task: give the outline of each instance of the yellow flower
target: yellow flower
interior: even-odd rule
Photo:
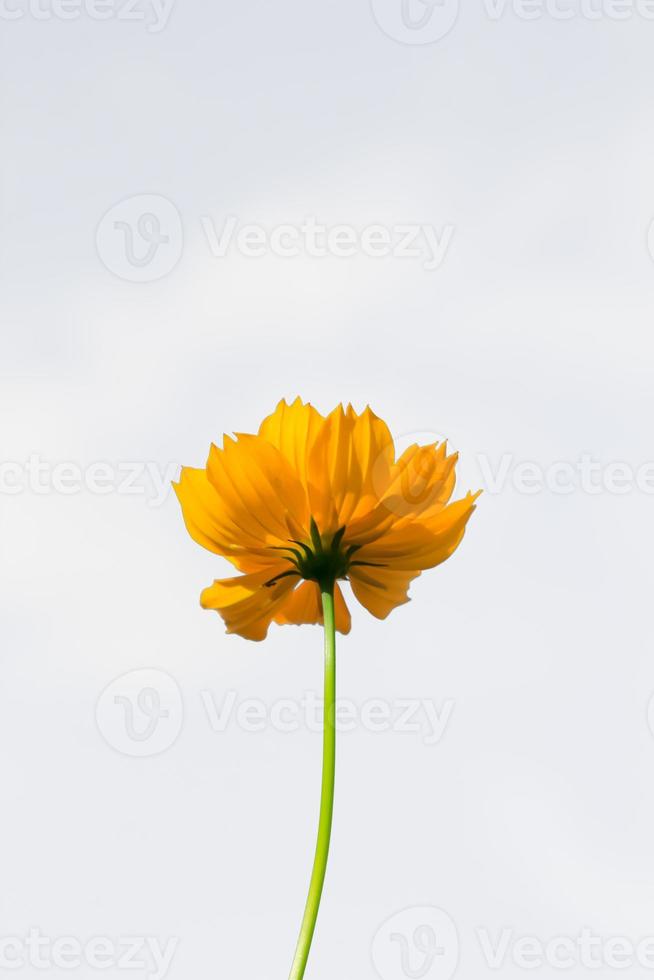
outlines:
[[[446,560],[460,543],[477,494],[449,503],[454,488],[457,454],[447,455],[445,443],[410,447],[396,460],[393,441],[386,424],[367,407],[360,415],[350,407],[337,406],[326,418],[298,398],[290,405],[282,401],[254,435],[225,436],[222,450],[212,444],[205,469],[183,468],[176,489],[188,532],[199,544],[230,561],[242,574],[216,581],[201,593],[201,606],[220,612],[228,631],[252,640],[263,640],[272,621],[282,624],[322,623],[321,589],[334,587],[336,629],[347,634],[352,621],[337,580],[348,579],[355,597],[373,616],[383,619],[397,606],[408,601],[408,584],[423,571]]]
[[[459,546],[477,494],[450,503],[455,481],[456,454],[448,455],[445,444],[412,445],[397,459],[389,428],[368,408],[360,414],[339,404],[326,418],[298,398],[289,406],[284,400],[261,425],[257,435],[225,436],[222,449],[212,445],[205,469],[183,468],[176,490],[189,534],[201,545],[231,561],[241,575],[216,581],[202,592],[201,605],[219,612],[231,632],[253,640],[263,640],[272,621],[283,624],[323,623],[325,631],[323,738],[323,767],[318,835],[308,895],[289,980],[304,979],[324,884],[333,816],[336,732],[336,656],[335,629],[348,633],[351,619],[338,582],[348,578],[355,596],[377,618],[385,618],[394,607],[408,601],[408,584],[423,571],[445,561]]]

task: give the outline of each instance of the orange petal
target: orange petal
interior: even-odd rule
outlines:
[[[198,543],[209,550],[225,557],[241,568],[248,559],[256,561],[251,550],[260,548],[260,540],[247,534],[233,523],[227,513],[219,495],[209,480],[205,469],[182,468],[179,482],[173,485],[181,505],[184,522],[191,537]],[[280,560],[277,554],[275,561]]]
[[[451,497],[455,483],[455,470],[458,454],[447,455],[446,443],[437,445],[425,446],[412,446],[402,455],[393,469],[393,478],[385,495],[383,502],[386,508],[405,523],[427,514],[434,514],[443,508]]]
[[[274,617],[275,623],[296,625],[307,624],[323,624],[322,606],[319,586],[314,581],[304,581],[288,596]],[[350,632],[351,622],[351,617],[338,583],[336,583],[334,591],[336,629],[343,634]]]
[[[340,587],[337,582],[334,589],[335,623],[336,629],[343,634],[349,634],[351,627],[351,616]]]
[[[310,581],[303,581],[285,600],[274,618],[276,623],[297,625],[304,624],[313,624],[321,622],[322,614],[319,588],[316,582]]]
[[[284,602],[288,594],[297,585],[297,578],[289,576],[281,579],[275,584],[268,587],[265,583],[271,579],[271,568],[259,572],[216,581],[201,593],[201,605],[205,608],[217,611],[222,617],[227,627],[227,633],[236,633],[247,639],[260,640],[265,638],[271,621]],[[289,569],[286,563],[272,570],[272,575],[281,574]]]
[[[399,571],[388,568],[371,568],[355,567],[350,570],[349,577],[353,593],[360,603],[370,612],[379,619],[384,619],[397,606],[410,601],[407,592],[410,582],[416,577],[420,575],[420,571]]]
[[[299,397],[289,405],[284,399],[279,402],[274,412],[263,421],[259,429],[259,435],[278,450],[294,471],[306,494],[308,490],[308,459],[315,440],[325,420],[321,414],[309,403],[304,404]]]
[[[433,517],[423,522],[419,520],[405,526],[395,527],[356,552],[355,561],[366,561],[397,570],[421,570],[434,567],[448,558],[457,548],[463,536],[466,524],[475,508],[476,495],[468,494],[465,498],[450,504]]]
[[[347,515],[347,520],[353,520],[372,510],[384,496],[391,478],[395,455],[395,450],[392,436],[385,422],[368,407],[358,416],[351,408],[347,409],[354,421],[352,436],[354,444],[354,454],[362,476],[362,486],[357,503],[351,514]]]
[[[317,433],[308,458],[308,489],[311,511],[322,533],[328,534],[366,514],[380,501],[388,485],[394,457],[394,449],[391,435],[386,425],[368,407],[359,416],[349,405],[346,413],[340,404],[324,421]]]
[[[260,436],[240,435],[237,440],[226,436],[223,450],[212,445],[207,465],[208,477],[220,498],[225,512],[231,521],[253,540],[258,539],[260,545],[273,545],[286,544],[299,522],[307,523],[306,497],[296,476],[288,463],[277,449]]]
[[[341,511],[347,495],[356,495],[361,483],[360,477],[352,473],[352,420],[346,417],[342,405],[338,405],[322,423],[317,432],[308,456],[307,479],[307,489],[311,514],[315,520],[321,533],[327,536],[334,533],[341,525]]]
[[[366,513],[362,514],[348,526],[346,537],[348,543],[367,544],[380,537],[394,527],[400,527],[436,514],[446,505],[454,489],[457,454],[446,455],[446,443],[438,445],[425,446],[411,445],[402,455],[399,460],[390,467],[390,473],[381,501]]]
[[[359,415],[349,405],[346,412],[340,404],[325,419],[312,406],[297,399],[290,405],[282,400],[273,414],[262,423],[258,434],[278,450],[290,464],[306,493],[309,516],[313,516],[322,534],[328,537],[342,525],[362,518],[379,503],[391,482],[395,448],[387,425],[368,407]],[[301,523],[305,519],[303,513],[297,517]]]

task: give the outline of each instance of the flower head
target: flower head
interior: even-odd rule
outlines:
[[[256,641],[264,638],[271,622],[283,624],[322,623],[321,590],[334,588],[336,628],[345,634],[350,630],[350,615],[337,581],[347,579],[357,600],[378,618],[385,618],[393,608],[408,601],[407,589],[412,579],[447,559],[461,542],[477,493],[449,503],[454,488],[457,454],[447,454],[446,444],[412,445],[397,459],[388,426],[367,407],[361,414],[339,404],[326,418],[298,398],[290,405],[282,401],[254,435],[225,436],[222,449],[212,444],[205,469],[184,468],[175,487],[189,534],[205,548],[228,559],[242,574],[216,581],[202,592],[201,605],[219,612],[231,632]]]

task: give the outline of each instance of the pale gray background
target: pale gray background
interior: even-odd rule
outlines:
[[[281,396],[304,395],[324,411],[340,400],[372,405],[398,434],[432,431],[448,435],[463,457],[459,490],[484,486],[478,455],[542,465],[592,456],[637,466],[652,459],[654,266],[646,242],[654,210],[653,23],[636,12],[628,19],[489,17],[480,0],[468,0],[449,34],[431,44],[405,44],[382,32],[367,1],[214,3],[178,0],[163,31],[151,33],[147,21],[93,18],[0,21],[2,149],[1,350],[2,460],[24,462],[32,453],[54,463],[203,462],[210,442],[230,430],[252,430]],[[310,971],[311,980],[372,980],[371,942],[381,922],[408,906],[440,906],[460,932],[459,978],[492,976],[475,936],[478,928],[548,938],[591,928],[604,938],[654,935],[654,743],[646,718],[654,681],[651,550],[653,497],[644,491],[522,494],[509,478],[500,493],[485,493],[457,557],[413,585],[413,601],[382,624],[355,608],[353,633],[340,643],[339,693],[356,701],[416,697],[456,703],[444,739],[429,748],[419,734],[354,732],[341,737],[333,851]],[[153,507],[147,494],[34,492],[0,495],[2,682],[0,686],[2,936],[22,936],[33,926],[49,937],[145,935],[180,939],[170,979],[277,980],[287,975],[306,890],[317,817],[320,739],[312,733],[210,731],[199,692],[274,701],[321,685],[321,639],[318,629],[273,629],[264,645],[225,636],[219,618],[198,608],[199,591],[227,567],[188,539],[174,497]],[[451,224],[456,229],[443,266],[428,273],[418,259],[212,257],[200,221],[209,214],[219,228],[230,213],[244,223],[300,223],[309,213],[328,224]],[[133,759],[108,746],[96,724],[96,699],[113,678],[142,666],[167,671],[184,693],[184,723],[175,744],[157,756]],[[96,249],[96,230],[105,212],[126,197],[163,194],[180,213],[185,244],[176,267],[156,282],[130,283],[106,269]],[[636,967],[594,971],[598,977],[652,973]],[[502,976],[525,976],[507,957]],[[27,965],[15,977],[45,975]]]

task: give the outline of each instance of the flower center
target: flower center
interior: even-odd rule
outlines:
[[[337,579],[345,578],[349,569],[354,565],[365,565],[374,563],[352,561],[352,556],[362,546],[355,543],[343,548],[342,542],[346,529],[345,525],[338,529],[328,544],[323,540],[315,520],[311,517],[310,528],[311,544],[294,539],[289,542],[289,546],[274,546],[276,550],[288,552],[284,557],[294,567],[265,583],[267,587],[273,586],[282,578],[295,575],[304,579],[317,582],[322,591],[331,589]]]

